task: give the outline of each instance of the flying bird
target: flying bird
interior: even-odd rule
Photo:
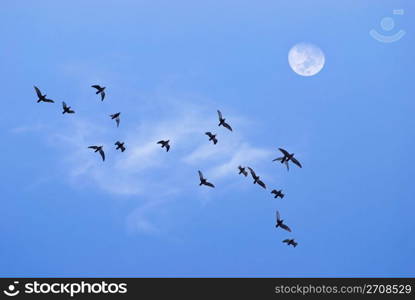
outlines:
[[[282,242],[287,244],[288,246],[291,245],[295,248],[298,244],[294,239],[286,239],[282,241]]]
[[[107,88],[106,87],[102,87],[99,85],[92,85],[91,87],[95,88],[97,90],[96,93],[96,94],[100,94],[101,96],[101,101],[103,101],[105,97],[105,91],[103,91]]]
[[[96,150],[93,152],[99,152],[99,153],[101,156],[103,161],[105,161],[105,154],[103,150],[103,146],[89,146],[88,148]]]
[[[68,106],[67,105],[65,102],[62,102],[63,111],[62,114],[69,113],[67,114],[72,114],[76,112],[70,108],[72,107]]]
[[[277,198],[280,197],[281,199],[284,198],[285,195],[282,193],[282,190],[276,190],[274,189],[270,192],[276,196],[273,198]]]
[[[213,141],[214,144],[217,144],[218,141],[216,137],[216,134],[212,134],[211,132],[206,132],[205,134],[209,137],[209,141]]]
[[[245,170],[247,169],[241,166],[238,166],[239,172],[238,174],[242,174],[246,177],[248,174],[249,173]]]
[[[163,141],[165,140],[161,140],[157,142],[157,144],[161,144],[161,147],[164,148],[164,147],[166,148],[166,152],[168,152],[170,148],[169,141],[170,140]]]
[[[208,182],[206,178],[205,179],[201,171],[199,170],[198,172],[200,180],[200,182],[199,186],[204,185],[214,188],[215,187],[212,183]]]
[[[219,123],[218,126],[222,126],[221,125],[226,128],[230,130],[231,132],[232,130],[231,126],[227,123],[226,124],[226,120],[227,119],[223,118],[221,111],[217,110],[218,115],[219,119]]]
[[[118,127],[119,127],[120,121],[120,114],[121,114],[119,111],[118,113],[112,114],[110,116],[113,121],[115,119],[117,126]]]
[[[292,153],[290,154],[289,152],[282,148],[277,148],[282,152],[283,156],[275,159],[272,161],[279,161],[283,164],[285,163],[288,171],[289,169],[289,161],[291,161],[299,167],[302,168],[302,166],[300,162],[294,157],[294,153]]]
[[[115,144],[117,146],[116,149],[117,150],[121,150],[121,152],[124,152],[126,149],[124,145],[124,142],[117,141]]]
[[[254,179],[254,184],[256,183],[265,189],[266,189],[266,185],[261,181],[259,176],[257,176],[253,169],[249,167],[248,168],[249,170],[253,179]]]
[[[42,95],[42,94],[38,87],[34,86],[34,88],[38,97],[37,103],[42,102],[50,103],[54,103],[54,101],[45,97],[48,95]]]
[[[280,217],[280,215],[278,211],[276,213],[276,224],[275,226],[276,228],[280,227],[285,230],[291,232],[291,230],[287,225],[283,223],[283,221]]]

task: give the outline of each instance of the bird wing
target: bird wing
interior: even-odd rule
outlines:
[[[277,194],[277,192],[274,188],[271,192],[271,194]]]
[[[67,106],[65,102],[62,102],[62,106],[65,111],[67,108]]]
[[[116,121],[117,127],[119,127],[120,122],[120,118],[118,117],[117,116]]]
[[[94,89],[100,90],[101,89],[100,85],[93,85],[90,87],[96,88]]]
[[[223,117],[222,114],[220,110],[217,110],[218,116],[220,120],[224,118]]]
[[[46,99],[43,99],[44,102],[53,103],[54,103],[54,100],[48,99],[44,98]]]
[[[288,239],[286,239],[281,242],[286,243],[288,244],[290,240]]]
[[[38,97],[41,98],[42,96],[41,92],[38,87],[34,86],[34,88]]]
[[[105,93],[103,90],[101,93],[100,91],[101,99],[103,101],[105,97]]]
[[[248,167],[249,170],[252,176],[252,177],[256,177],[256,175],[254,171],[251,167]]]
[[[284,157],[280,157],[273,160],[274,161],[282,161]]]
[[[284,155],[285,156],[289,156],[290,155],[289,152],[282,148],[278,148]]]
[[[206,182],[205,185],[213,188],[215,187],[212,183],[208,182]]]
[[[99,150],[99,152],[104,162],[105,160],[105,154],[103,150],[101,150],[103,149]]]
[[[276,218],[278,222],[280,219],[280,215],[278,209],[276,212]]]
[[[245,170],[243,170],[242,173],[245,177],[248,176],[248,172]]]
[[[165,141],[161,140],[156,143],[158,144],[164,144],[164,142]]]
[[[200,170],[198,172],[200,180],[202,181],[204,179],[203,174]]]
[[[285,230],[289,232],[291,232],[291,230],[287,225],[283,224],[281,224],[280,227]]]
[[[212,133],[210,132],[205,132],[205,134],[211,138],[212,137]]]
[[[293,241],[292,244],[295,248],[298,244],[297,242]]]
[[[96,149],[94,150],[98,149],[98,146],[90,146],[87,148],[94,149]]]
[[[170,145],[168,143],[166,146],[166,151],[167,153],[170,149]]]
[[[299,167],[302,168],[302,167],[301,163],[295,158],[293,157],[292,156],[291,161]]]
[[[120,146],[121,144],[118,140],[114,145]]]
[[[213,137],[215,138],[212,139],[214,144],[217,144],[218,141],[217,138]]]
[[[257,181],[258,185],[259,185],[265,189],[266,189],[266,186],[263,181],[262,181],[258,179]]]
[[[230,125],[228,123],[224,122],[223,125],[224,127],[231,131],[232,131],[232,129]]]

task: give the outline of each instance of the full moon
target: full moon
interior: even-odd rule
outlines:
[[[305,43],[297,44],[291,48],[288,54],[288,58],[289,64],[293,71],[302,76],[311,76],[315,75],[321,71],[324,66],[325,62],[325,58],[324,54],[321,49],[316,46],[312,44]]]

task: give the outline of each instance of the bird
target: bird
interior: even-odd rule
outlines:
[[[110,116],[113,121],[115,119],[117,126],[118,127],[119,127],[120,121],[120,114],[121,114],[119,111],[118,113],[112,114]]]
[[[299,167],[302,168],[302,166],[300,162],[294,157],[294,153],[291,153],[291,154],[286,150],[282,148],[278,148],[283,154],[283,156],[275,159],[272,161],[279,161],[283,164],[284,162],[288,171],[289,169],[289,161],[291,161]]]
[[[220,110],[217,110],[218,115],[219,119],[219,123],[218,126],[222,126],[221,125],[226,128],[230,130],[231,132],[232,130],[231,126],[227,123],[224,121],[226,121],[225,117],[224,119]]]
[[[244,167],[240,166],[238,166],[239,172],[238,174],[242,174],[246,177],[248,174],[248,173]]]
[[[200,180],[200,182],[199,186],[204,185],[214,188],[215,187],[212,183],[208,182],[206,178],[205,179],[201,171],[199,170],[198,172]]]
[[[99,152],[99,153],[101,156],[103,161],[105,161],[105,154],[103,150],[103,146],[89,146],[88,148],[96,150],[93,152]]]
[[[273,189],[271,192],[271,194],[273,194],[276,196],[273,198],[277,198],[280,197],[281,199],[284,198],[285,195],[282,193],[282,190],[277,190]]]
[[[280,215],[278,211],[276,213],[276,224],[275,226],[276,228],[280,227],[285,230],[291,232],[291,230],[287,225],[283,223],[283,221],[280,217]]]
[[[119,150],[120,148],[121,152],[124,152],[126,149],[124,145],[124,142],[117,141],[115,144],[117,146],[116,149],[117,150]]]
[[[255,184],[256,183],[265,189],[266,189],[266,185],[261,181],[259,176],[257,176],[253,169],[249,167],[248,168],[250,172],[252,177],[253,177],[254,181],[253,183]]]
[[[216,137],[216,134],[212,134],[211,132],[206,132],[205,134],[209,137],[209,141],[213,141],[214,144],[217,144],[218,141]]]
[[[105,91],[103,91],[107,88],[106,87],[102,87],[99,85],[92,85],[91,87],[95,88],[97,90],[96,93],[96,94],[100,94],[101,96],[101,101],[103,101],[105,97]]]
[[[76,112],[70,108],[72,107],[68,106],[67,105],[65,102],[62,102],[63,111],[62,114],[69,113],[67,114],[72,114]]]
[[[54,103],[54,101],[45,97],[48,95],[42,95],[42,94],[38,87],[34,86],[34,88],[38,97],[37,103],[42,102],[50,103]]]
[[[291,245],[295,248],[298,244],[294,239],[286,239],[282,241],[282,242],[287,244],[288,246]]]
[[[169,140],[165,140],[167,141],[161,140],[157,142],[157,144],[161,144],[162,146],[161,145],[162,149],[164,147],[166,148],[166,152],[168,152],[170,148],[169,142],[171,141]]]

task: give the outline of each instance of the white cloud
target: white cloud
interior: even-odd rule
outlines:
[[[71,182],[83,186],[87,185],[95,187],[114,196],[136,197],[139,202],[137,210],[130,215],[127,222],[129,229],[149,233],[157,233],[157,228],[145,215],[149,211],[178,196],[186,194],[198,184],[197,169],[202,170],[209,179],[214,181],[216,185],[231,186],[238,178],[237,165],[254,165],[270,158],[271,151],[250,145],[240,132],[249,128],[244,119],[224,111],[224,113],[236,130],[232,132],[218,126],[216,108],[207,108],[201,105],[196,106],[170,99],[162,106],[162,110],[149,114],[149,117],[140,118],[134,123],[134,118],[126,112],[122,117],[129,118],[128,122],[121,122],[120,128],[114,129],[113,122],[107,122],[100,125],[82,118],[78,115],[71,116],[70,122],[65,123],[66,128],[51,128],[45,132],[55,132],[47,138],[51,144],[57,145],[62,153],[62,167],[67,170]],[[104,145],[107,160],[103,163],[98,155],[86,147],[94,145]],[[162,139],[171,139],[171,150],[167,153],[156,142]],[[116,151],[113,144],[118,139],[124,141],[128,149],[123,153]],[[219,141],[217,145],[213,145],[205,134],[206,130],[217,133]],[[201,189],[200,196],[202,202],[205,196]]]

